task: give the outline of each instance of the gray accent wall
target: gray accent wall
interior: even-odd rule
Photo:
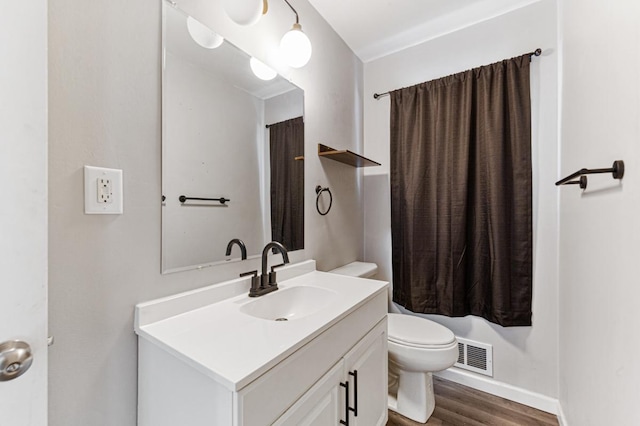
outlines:
[[[161,196],[161,96],[161,1],[157,0],[94,2],[78,0],[60,0],[49,3],[49,278],[50,332],[56,343],[50,348],[49,426],[132,426],[136,425],[137,371],[137,343],[133,328],[134,304],[237,277],[237,273],[257,268],[259,259],[168,275],[160,274]],[[314,50],[310,63],[300,71],[279,67],[280,72],[305,91],[305,199],[305,250],[295,253],[292,260],[317,259],[319,270],[329,270],[362,257],[363,217],[360,187],[362,178],[360,170],[316,156],[318,142],[362,153],[362,64],[306,0],[291,2],[297,8],[303,28],[312,41]],[[238,27],[223,14],[221,1],[179,1],[181,8],[213,27],[242,49],[273,65],[273,49],[295,20],[284,2],[270,2],[269,14],[254,27]],[[124,169],[124,215],[84,215],[83,211],[83,165]],[[330,214],[321,217],[315,211],[315,185],[330,186],[335,200]]]

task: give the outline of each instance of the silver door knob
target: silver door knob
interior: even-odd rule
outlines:
[[[33,358],[30,346],[26,343],[21,341],[8,341],[0,344],[0,381],[8,381],[17,378],[26,372],[32,364]]]

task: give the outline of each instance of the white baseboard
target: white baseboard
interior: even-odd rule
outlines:
[[[557,415],[559,423],[560,426],[569,426],[569,424],[567,421],[562,408],[562,406],[559,402],[558,407],[558,413]]]
[[[561,411],[558,400],[550,397],[498,381],[473,374],[454,367],[434,374],[436,376],[457,383],[503,398],[547,412],[558,416]],[[562,426],[569,426],[565,423],[561,423]]]

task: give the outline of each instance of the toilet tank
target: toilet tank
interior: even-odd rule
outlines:
[[[349,276],[365,278],[371,278],[375,276],[378,269],[377,264],[373,263],[356,261],[340,267],[328,272],[332,273]]]

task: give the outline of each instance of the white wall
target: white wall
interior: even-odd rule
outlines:
[[[268,124],[274,124],[304,115],[304,93],[299,90],[293,90],[271,98],[270,98],[265,101],[265,122]]]
[[[365,64],[365,156],[384,163],[382,167],[366,169],[365,178],[365,258],[379,265],[381,279],[392,280],[389,175],[389,96],[374,101],[372,94],[412,85],[523,54],[539,48],[544,50],[543,56],[532,59],[531,70],[533,170],[534,247],[533,326],[504,328],[476,317],[452,318],[432,315],[428,317],[448,327],[458,336],[494,345],[494,380],[552,398],[557,397],[558,305],[557,274],[557,198],[555,184],[557,169],[557,79],[556,6],[554,0],[543,0],[523,8],[440,37],[400,52]]]
[[[614,160],[625,160],[626,172],[622,181],[613,180],[610,175],[589,176],[588,187],[584,192],[575,187],[560,188],[560,398],[566,424],[573,426],[608,425],[632,426],[640,424],[640,364],[637,359],[640,348],[638,337],[638,305],[640,298],[638,267],[640,256],[640,160],[640,3],[633,1],[562,0],[560,17],[563,45],[561,177],[583,168],[609,168]]]
[[[49,106],[50,330],[57,340],[50,350],[50,426],[119,425],[136,425],[136,380],[137,362],[136,339],[133,329],[133,310],[136,303],[236,277],[236,273],[258,268],[259,260],[254,260],[169,275],[160,275],[161,184],[160,175],[161,4],[159,0],[94,2],[79,0],[60,0],[49,3]],[[301,25],[312,41],[314,50],[310,63],[299,71],[276,64],[272,56],[282,34],[290,28],[295,18],[285,2],[270,2],[269,14],[254,27],[240,27],[232,23],[222,11],[221,1],[186,0],[178,2],[182,9],[199,16],[236,45],[275,67],[305,91],[305,182],[306,190],[305,250],[293,254],[292,261],[317,258],[319,269],[328,270],[357,259],[362,255],[363,221],[358,170],[317,156],[317,142],[362,152],[362,63],[305,0],[291,1],[300,14]],[[124,169],[125,214],[119,216],[83,215],[82,168],[84,164]],[[318,184],[331,187],[335,204],[327,217],[316,214],[314,186]]]

